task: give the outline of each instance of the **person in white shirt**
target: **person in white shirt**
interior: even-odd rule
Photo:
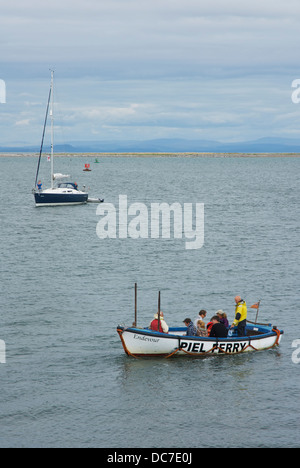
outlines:
[[[202,310],[204,309],[200,310],[199,314],[195,321],[194,322],[195,327],[197,328],[198,324],[199,319],[200,320],[204,322],[204,320],[206,316],[207,313],[206,310]]]

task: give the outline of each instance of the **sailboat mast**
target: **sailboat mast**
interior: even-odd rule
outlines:
[[[51,189],[53,189],[54,185],[54,117],[53,113],[54,99],[54,91],[53,93],[54,87],[54,72],[55,71],[51,70],[51,104],[50,108],[51,126]]]
[[[42,138],[39,156],[37,169],[35,182],[35,186],[34,190],[36,190],[38,179],[39,172],[41,159],[42,155],[43,146],[45,134],[46,127],[49,110],[49,108],[51,97],[51,88],[49,91],[49,95],[47,103],[47,107],[46,112]]]

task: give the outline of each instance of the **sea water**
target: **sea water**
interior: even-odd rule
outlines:
[[[300,338],[299,319],[299,199],[300,183],[299,158],[167,157],[104,157],[94,164],[94,158],[68,157],[55,159],[56,172],[72,173],[80,188],[85,184],[89,193],[117,206],[119,195],[126,195],[129,203],[204,203],[205,238],[203,248],[186,251],[184,239],[118,239],[99,239],[96,229],[99,218],[96,213],[97,205],[44,208],[35,208],[32,192],[37,162],[37,157],[0,157],[1,207],[1,308],[0,337],[5,343],[6,361],[0,364],[1,397],[0,402],[0,447],[150,447],[154,448],[235,447],[295,447],[299,445],[299,381],[300,367],[296,345]],[[251,305],[261,299],[259,322],[275,324],[285,332],[280,348],[244,355],[203,358],[135,359],[126,356],[116,331],[117,324],[130,325],[134,319],[134,282],[138,282],[138,326],[147,326],[157,309],[158,291],[161,291],[161,307],[168,325],[181,326],[185,317],[196,318],[200,309],[207,309],[207,320],[219,309],[223,309],[231,322],[234,315],[234,296],[239,294]],[[44,189],[49,185],[49,164],[43,159],[41,174]],[[255,321],[256,309],[248,309],[248,318]],[[82,172],[86,162],[91,164],[92,172]]]

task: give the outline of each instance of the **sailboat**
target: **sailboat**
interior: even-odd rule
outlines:
[[[43,132],[35,182],[35,187],[33,191],[36,207],[47,206],[74,205],[84,204],[88,202],[88,193],[84,191],[80,191],[77,184],[74,182],[62,182],[62,179],[69,178],[69,175],[58,173],[54,173],[54,117],[53,110],[54,98],[53,94],[54,82],[54,72],[51,70],[51,82],[47,106]],[[49,114],[51,118],[51,150],[50,163],[51,171],[51,183],[50,188],[42,189],[42,183],[38,180],[45,133],[48,117]],[[55,181],[61,181],[56,184],[55,186]]]

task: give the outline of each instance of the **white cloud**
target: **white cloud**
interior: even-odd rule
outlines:
[[[291,109],[290,86],[293,79],[298,78],[298,59],[295,52],[299,47],[300,2],[293,0],[243,2],[239,0],[213,0],[209,2],[202,0],[74,0],[53,0],[47,3],[36,0],[11,0],[2,6],[0,19],[1,51],[0,78],[5,79],[7,86],[7,103],[0,108],[3,118],[5,113],[8,119],[1,118],[3,138],[14,139],[15,121],[19,130],[24,129],[24,137],[36,141],[43,121],[49,84],[49,67],[55,67],[59,102],[61,109],[56,118],[56,129],[64,127],[64,135],[67,140],[92,138],[94,134],[109,139],[112,131],[120,138],[155,138],[159,136],[196,138],[201,134],[210,139],[248,139],[285,131],[291,133],[296,124],[291,114],[299,112],[296,108]],[[283,128],[278,127],[281,120],[284,124]]]
[[[269,0],[248,2],[216,0],[206,2],[199,0],[188,0],[184,2],[175,0],[100,0],[55,0],[46,3],[38,0],[12,0],[2,7],[0,24],[3,40],[2,61],[13,61],[67,64],[81,74],[89,74],[93,71],[123,76],[132,72],[139,75],[143,72],[142,68],[154,75],[188,73],[182,68],[191,67],[192,72],[201,72],[203,67],[221,67],[227,69],[231,67],[273,65],[283,60],[285,64],[295,60],[293,49],[299,42],[299,30],[300,8],[299,2],[292,0],[280,0],[274,3]]]
[[[30,124],[30,119],[22,119],[24,120],[20,120],[15,123],[15,126],[29,126]]]
[[[77,115],[81,115],[87,119],[92,120],[99,119],[105,121],[113,120],[116,122],[121,120],[121,121],[129,117],[135,116],[137,114],[137,110],[143,106],[136,104],[131,104],[126,107],[101,107],[95,108],[77,109]]]

